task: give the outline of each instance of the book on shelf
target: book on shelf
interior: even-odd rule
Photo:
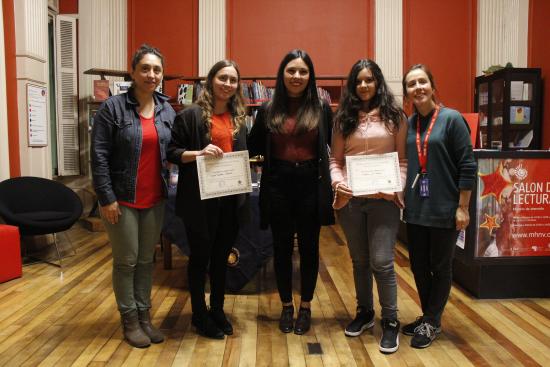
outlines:
[[[194,83],[193,100],[194,102],[198,98],[201,93],[203,88],[204,88],[203,83],[199,81],[198,81]]]
[[[520,81],[511,81],[510,86],[510,101],[530,101],[532,98],[532,92],[533,84],[528,82]]]
[[[249,95],[251,96],[249,99],[251,103],[257,104],[265,102],[271,100],[273,97],[274,92],[274,88],[267,87],[260,81],[254,81],[249,84]]]
[[[330,105],[332,103],[330,94],[327,90],[320,87],[317,87],[317,91],[320,99],[324,100],[324,101]]]
[[[126,93],[130,87],[131,87],[132,83],[131,81],[114,81],[113,83],[113,87],[114,95],[118,95],[124,93]]]
[[[180,84],[178,88],[178,94],[177,99],[179,104],[184,105],[188,105],[193,103],[193,95],[194,85],[192,84]]]
[[[510,109],[510,124],[529,124],[530,122],[530,107],[522,106],[511,106]]]
[[[109,85],[109,80],[105,80],[99,79],[93,81],[93,94],[94,100],[100,102],[100,101],[104,101],[108,98],[110,94]]]

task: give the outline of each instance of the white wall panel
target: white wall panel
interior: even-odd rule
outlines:
[[[402,94],[401,82],[403,71],[403,11],[402,0],[375,0],[375,61],[380,67],[383,73],[387,83],[399,100],[401,100]]]
[[[527,67],[528,33],[528,18],[529,0],[478,0],[478,21],[477,44],[477,75],[481,75],[483,70],[487,69],[489,66],[499,64],[503,66],[509,61],[516,67]]]
[[[10,163],[9,153],[8,132],[7,103],[6,98],[6,80],[5,57],[4,35],[3,20],[3,11],[0,5],[0,81],[0,182],[10,177],[9,165]]]
[[[92,100],[93,92],[93,80],[101,78],[96,75],[84,75],[83,72],[92,68],[97,68],[127,71],[127,0],[79,0],[79,21],[78,25],[79,33],[79,48],[78,52],[79,68],[79,94],[80,104],[79,117],[81,126],[80,131],[81,171],[85,174],[89,174],[89,109],[88,102]],[[111,80],[122,80],[122,78],[107,77]],[[155,10],[155,6],[151,4],[151,11]]]
[[[47,42],[48,8],[46,0],[16,0],[14,3],[16,38],[16,55],[32,56],[45,62],[47,59],[48,44]]]
[[[225,0],[199,0],[199,18],[198,27],[199,31],[198,54],[199,76],[205,76],[213,64],[226,57],[226,9]]]
[[[18,114],[19,124],[19,146],[21,167],[21,174],[51,178],[51,157],[50,146],[40,147],[28,147],[27,98],[26,92],[28,84],[34,84],[48,88],[48,4],[47,0],[16,0],[14,4],[15,32],[16,46]],[[50,138],[50,128],[49,113],[47,114],[48,142]]]
[[[79,92],[81,100],[90,97],[93,93],[93,80],[100,78],[97,76],[89,76],[81,73],[92,68],[100,68],[116,70],[127,70],[127,0],[79,0],[79,65],[80,79]]]

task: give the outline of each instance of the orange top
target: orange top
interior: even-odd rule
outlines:
[[[231,115],[229,112],[225,112],[225,113],[217,115],[216,114],[212,115],[211,136],[212,143],[222,149],[224,153],[232,152],[233,140],[233,129],[231,121]]]

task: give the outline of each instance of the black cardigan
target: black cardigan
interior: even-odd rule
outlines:
[[[198,105],[193,105],[177,113],[172,130],[172,138],[167,150],[167,157],[170,162],[178,164],[179,170],[176,200],[176,215],[182,217],[186,226],[192,226],[194,231],[208,232],[206,207],[200,197],[197,169],[196,162],[182,163],[181,158],[182,153],[188,150],[193,151],[200,151],[212,142],[208,137],[208,129],[202,118],[202,110]],[[248,195],[240,193],[237,197],[237,214],[241,223],[248,218]],[[246,130],[244,126],[233,138],[233,151],[246,150]],[[215,198],[206,200],[217,200]]]
[[[332,111],[327,103],[323,103],[321,118],[319,123],[318,142],[319,174],[317,187],[318,199],[318,217],[320,225],[331,225],[335,223],[334,214],[332,207],[333,195],[329,167],[329,150],[332,127]],[[261,228],[266,229],[270,223],[270,201],[269,194],[270,176],[271,154],[271,132],[267,126],[267,103],[264,103],[258,110],[254,125],[248,137],[248,147],[251,156],[260,155],[264,156],[260,189],[260,206]]]

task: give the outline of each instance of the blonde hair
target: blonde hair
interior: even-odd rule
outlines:
[[[236,92],[230,99],[227,106],[230,113],[233,127],[233,137],[240,131],[240,129],[245,127],[246,113],[246,106],[243,99],[239,67],[233,60],[221,60],[212,66],[206,78],[204,87],[197,99],[196,104],[202,108],[202,117],[206,124],[208,129],[207,133],[210,138],[210,132],[212,121],[212,117],[214,109],[213,81],[218,71],[226,67],[232,67],[237,71],[238,79],[238,84]]]

